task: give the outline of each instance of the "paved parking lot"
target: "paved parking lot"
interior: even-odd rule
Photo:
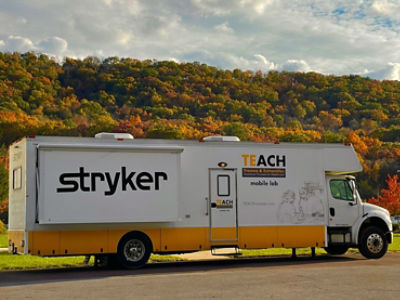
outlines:
[[[381,260],[366,260],[356,253],[340,257],[320,256],[314,259],[304,257],[294,260],[287,258],[220,260],[208,260],[174,263],[150,264],[139,270],[99,270],[90,268],[80,269],[0,272],[0,299],[159,299],[314,299],[400,299],[400,253],[389,253]]]

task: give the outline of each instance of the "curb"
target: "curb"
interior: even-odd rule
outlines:
[[[0,252],[8,252],[8,248],[0,248]]]

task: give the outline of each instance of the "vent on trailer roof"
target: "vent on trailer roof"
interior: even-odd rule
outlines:
[[[203,140],[205,142],[240,142],[240,139],[236,136],[206,136],[208,137],[204,137]]]
[[[131,134],[127,133],[114,133],[100,132],[102,133],[97,133],[95,136],[95,138],[100,139],[118,139],[116,140],[125,139],[134,139],[134,138]]]

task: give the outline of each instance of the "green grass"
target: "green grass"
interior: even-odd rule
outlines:
[[[152,254],[149,260],[149,262],[171,262],[184,261],[187,260],[178,256],[172,255],[166,255]]]
[[[83,267],[88,266],[83,263],[84,259],[84,256],[70,257],[42,257],[27,255],[12,255],[6,252],[0,253],[0,270],[17,270],[40,269],[62,268],[75,267]],[[241,249],[242,257],[247,257],[283,255],[291,255],[291,249],[274,248],[272,249],[242,250]],[[184,261],[184,259],[178,256],[170,255],[160,255],[152,254],[149,261],[152,262],[167,262]],[[394,237],[393,243],[389,245],[389,251],[400,251],[400,234],[395,234]],[[6,234],[2,234],[0,237],[0,248],[7,247],[8,242],[8,238]],[[305,254],[310,255],[311,251],[310,248],[299,248],[296,253],[300,255]],[[326,254],[326,252],[321,248],[316,248],[316,254]],[[93,256],[89,262],[89,266],[93,266],[94,262]],[[358,250],[350,250],[353,252]]]
[[[14,255],[4,252],[0,254],[0,270],[17,270],[40,269],[65,268],[70,267],[81,267],[88,266],[83,263],[84,259],[84,256],[68,257],[42,257],[27,255]],[[92,258],[88,265],[93,265],[93,258]]]
[[[241,250],[240,252],[242,253],[241,257],[264,256],[292,255],[292,250],[290,249],[278,248],[272,248],[271,249],[267,249],[245,250]],[[394,234],[393,243],[389,245],[388,250],[389,251],[400,251],[400,234]],[[311,252],[310,248],[297,248],[296,253],[300,255],[303,254],[311,254]],[[326,253],[323,248],[316,248],[316,254],[326,254]],[[358,252],[358,250],[356,249],[350,249],[350,252]]]
[[[391,251],[400,251],[400,234],[394,234],[394,236],[392,244],[390,244],[388,250]]]
[[[8,234],[0,234],[0,248],[8,248]]]
[[[84,256],[64,257],[43,257],[28,255],[13,255],[3,251],[0,255],[0,270],[20,270],[43,269],[68,268],[72,268],[92,266],[94,265],[94,259],[92,255],[88,265],[83,263],[85,258]],[[185,260],[177,256],[167,255],[156,255],[152,254],[149,262],[171,262],[182,261]]]

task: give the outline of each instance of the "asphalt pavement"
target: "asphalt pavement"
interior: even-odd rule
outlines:
[[[400,253],[389,253],[380,260],[368,260],[357,254],[350,254],[343,256],[333,256],[301,257],[297,259],[283,258],[202,260],[171,263],[148,264],[144,268],[136,270],[115,270],[90,268],[0,272],[0,299],[119,299],[311,299],[400,299]]]

